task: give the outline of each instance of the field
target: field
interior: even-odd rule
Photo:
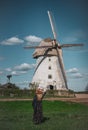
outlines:
[[[45,119],[43,123],[39,125],[34,125],[32,121],[32,117],[33,111],[31,103],[31,101],[3,101],[5,102],[0,101],[0,130],[88,130],[88,105],[81,104],[77,103],[68,102],[60,101],[50,101],[44,100],[43,103],[43,107],[44,119]]]

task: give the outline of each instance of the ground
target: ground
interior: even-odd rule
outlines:
[[[71,102],[82,103],[88,105],[88,94],[75,94],[75,97],[73,98],[50,98],[46,100],[55,100],[66,101]]]
[[[49,98],[44,98],[44,100],[58,100],[62,101],[73,102],[82,103],[88,105],[88,94],[75,94],[75,97],[73,98],[58,98],[60,97],[53,98],[55,97]],[[23,101],[31,100],[33,99],[27,99],[13,98],[6,98],[8,99],[4,98],[6,99],[0,99],[0,101],[18,101],[25,100]]]

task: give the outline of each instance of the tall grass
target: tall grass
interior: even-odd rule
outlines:
[[[63,102],[59,101],[43,101],[43,113],[45,118],[44,118],[45,120],[42,124],[38,125],[34,125],[32,121],[33,110],[32,108],[31,101],[14,101],[12,102],[0,102],[0,130],[88,130],[88,106],[80,104],[72,103]]]

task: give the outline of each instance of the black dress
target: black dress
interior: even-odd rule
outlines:
[[[34,110],[33,117],[33,122],[36,124],[42,123],[43,119],[43,115],[42,104],[42,100],[43,98],[46,93],[44,93],[40,101],[39,99],[38,101],[37,95],[35,95],[32,102],[33,110]]]

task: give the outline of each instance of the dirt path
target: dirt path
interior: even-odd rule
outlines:
[[[46,98],[46,100],[55,100],[64,101],[71,102],[82,103],[88,105],[88,94],[75,94],[76,97],[74,98]]]
[[[54,101],[55,100],[64,101],[71,102],[82,103],[88,105],[88,94],[76,94],[75,96],[77,97],[73,98],[59,98],[58,97],[56,98],[51,97],[53,98],[44,98],[44,100]],[[0,99],[0,101],[31,101],[33,99],[29,99],[15,98],[8,98],[6,99]]]

